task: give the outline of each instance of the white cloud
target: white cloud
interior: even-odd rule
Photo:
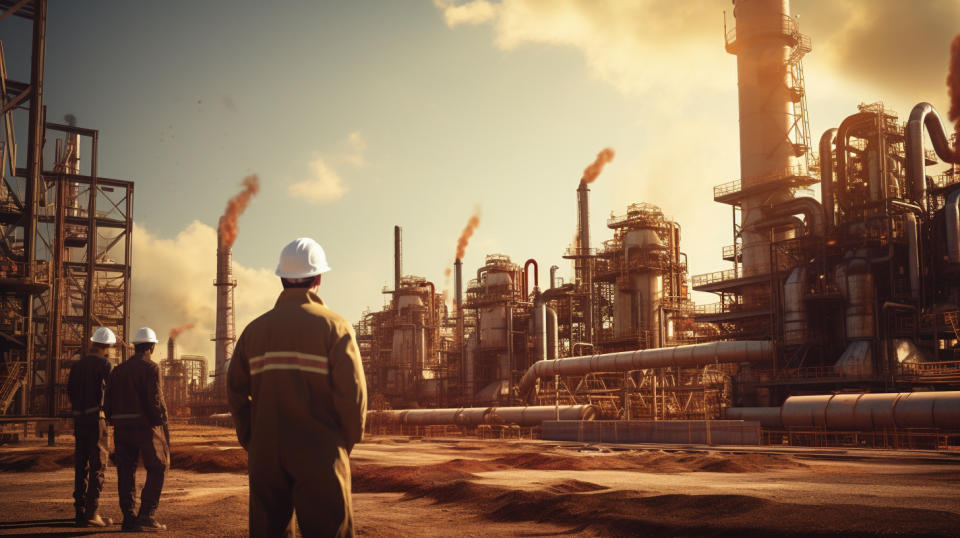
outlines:
[[[443,9],[444,18],[447,25],[452,28],[461,25],[476,25],[488,22],[495,18],[497,6],[486,0],[476,0],[459,5],[454,4],[451,0],[435,0],[434,4],[439,8]]]
[[[339,199],[347,190],[343,184],[340,175],[325,162],[323,158],[318,158],[308,164],[312,178],[288,185],[288,193],[294,197],[317,203],[327,202]]]
[[[161,339],[160,358],[166,358],[166,339],[170,329],[187,322],[196,322],[196,327],[181,334],[177,339],[178,353],[205,355],[212,374],[214,347],[211,339],[215,333],[216,291],[212,284],[216,276],[216,256],[217,236],[215,228],[195,220],[172,239],[159,238],[142,226],[135,223],[133,233],[133,261],[131,309],[131,327],[149,326],[155,329]],[[234,278],[239,283],[235,289],[235,322],[238,336],[245,326],[257,316],[272,308],[281,288],[271,269],[246,267],[233,261]],[[271,265],[274,259],[264,259],[264,265]],[[238,241],[244,241],[242,232]]]
[[[348,135],[347,142],[349,146],[349,149],[342,157],[345,161],[357,167],[363,167],[366,163],[364,155],[367,145],[365,140],[359,131],[354,131]]]

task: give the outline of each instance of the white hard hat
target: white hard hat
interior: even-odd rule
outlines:
[[[142,327],[136,331],[132,339],[132,343],[136,344],[145,343],[157,343],[158,339],[156,333],[151,328],[147,327]]]
[[[115,334],[109,328],[103,327],[98,327],[90,338],[91,342],[108,345],[116,344],[117,340]]]
[[[275,274],[281,278],[296,279],[312,277],[330,271],[323,248],[315,240],[308,238],[298,238],[284,247],[281,253]]]

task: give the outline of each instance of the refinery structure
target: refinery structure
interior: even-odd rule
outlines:
[[[568,282],[558,276],[559,266],[542,269],[537,260],[490,253],[476,270],[462,266],[466,239],[478,223],[471,218],[451,267],[451,300],[431,280],[403,272],[403,229],[394,228],[394,285],[383,290],[389,299],[381,311],[366,311],[355,327],[370,391],[370,429],[375,432],[423,432],[430,427],[471,434],[483,427],[511,425],[563,439],[573,424],[583,440],[585,424],[621,423],[619,431],[682,420],[688,431],[740,432],[745,423],[763,431],[766,440],[843,442],[827,432],[861,432],[860,439],[898,434],[960,435],[960,160],[954,135],[935,109],[918,103],[904,118],[879,103],[861,105],[814,141],[810,134],[802,60],[812,50],[786,0],[736,0],[725,51],[737,57],[741,179],[722,182],[712,192],[713,201],[731,207],[732,241],[719,252],[727,267],[707,274],[689,276],[681,225],[656,206],[658,200],[626,201],[612,211],[602,234],[590,230],[590,188],[614,152],[606,149],[569,189],[577,197],[577,239],[561,253],[574,269]],[[63,396],[65,374],[97,326],[110,326],[124,344],[129,333],[133,183],[97,177],[97,131],[46,120],[42,101],[46,1],[0,1],[0,10],[30,19],[34,25],[30,81],[14,81],[2,69],[2,184],[0,184],[0,412],[12,417],[57,417],[68,406]],[[226,411],[224,373],[235,339],[233,293],[240,293],[230,269],[236,219],[256,191],[256,178],[246,180],[221,222],[214,285],[217,289],[216,352],[212,373],[203,356],[177,355],[175,330],[161,362],[164,393],[173,418],[218,422]],[[716,294],[713,304],[694,304],[692,290]],[[605,426],[586,426],[588,434],[607,441]],[[24,115],[27,133],[15,131]],[[126,344],[114,359],[125,360]]]

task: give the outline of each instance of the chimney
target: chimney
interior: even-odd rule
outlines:
[[[217,261],[217,278],[214,284],[217,289],[217,301],[215,343],[215,380],[216,390],[220,395],[225,395],[225,368],[226,362],[232,355],[235,343],[234,306],[234,290],[236,283],[232,276],[232,260],[231,249],[223,244],[222,239],[218,238]]]
[[[168,361],[172,362],[175,358],[175,340],[169,337],[167,347],[167,357]]]
[[[394,276],[395,278],[394,291],[398,291],[400,287],[400,283],[402,274],[402,231],[401,227],[397,225],[394,229],[394,243],[395,259]]]
[[[462,308],[462,260],[458,257],[455,261],[455,296],[456,318],[456,339],[457,349],[459,353],[461,371],[460,376],[461,388],[465,382],[465,373],[464,369],[465,365],[463,353],[464,353],[464,320]]]
[[[593,322],[592,278],[590,259],[589,213],[589,189],[586,182],[581,180],[580,184],[577,190],[578,208],[578,249],[576,263],[578,281],[585,298],[584,313],[584,340],[591,344],[593,340],[592,334]]]

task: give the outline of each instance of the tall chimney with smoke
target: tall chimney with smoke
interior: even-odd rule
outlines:
[[[462,259],[458,258],[454,261],[455,273],[455,297],[456,319],[456,341],[458,353],[460,360],[460,367],[459,378],[461,387],[464,386],[465,380],[464,341],[464,319],[462,309]]]
[[[575,267],[578,279],[586,298],[586,304],[584,310],[585,342],[593,342],[593,314],[592,277],[590,259],[589,200],[589,190],[588,185],[596,180],[606,164],[614,158],[615,152],[610,148],[604,148],[597,156],[594,162],[589,165],[584,171],[577,191],[578,209],[578,218]]]
[[[224,214],[220,219],[218,227],[217,274],[214,285],[217,289],[217,303],[215,337],[215,389],[218,394],[225,395],[225,387],[226,361],[232,357],[235,341],[234,290],[236,283],[232,274],[232,247],[238,235],[237,218],[244,212],[250,200],[259,190],[259,183],[256,175],[250,175],[243,180],[244,189],[229,200]]]
[[[191,322],[172,328],[169,333],[168,340],[168,360],[173,361],[175,358],[175,339],[183,332],[194,327],[196,323]]]
[[[395,276],[394,289],[395,292],[399,290],[402,273],[402,229],[398,224],[394,229],[394,245],[395,257],[394,278]]]

